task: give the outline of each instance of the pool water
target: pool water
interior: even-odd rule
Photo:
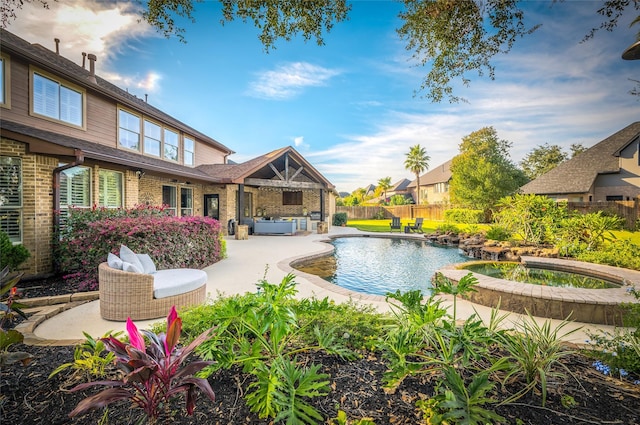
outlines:
[[[592,289],[602,289],[619,287],[620,285],[606,280],[575,273],[544,269],[527,267],[519,263],[505,262],[507,263],[482,263],[465,266],[464,268],[470,271],[489,276],[504,279],[525,283],[557,287],[568,287]]]
[[[455,248],[451,248],[435,246],[426,241],[395,238],[355,237],[335,238],[331,243],[336,248],[332,254],[293,265],[297,269],[307,273],[314,274],[332,283],[353,291],[369,294],[384,295],[389,292],[419,290],[426,295],[430,293],[431,279],[436,271],[446,265],[471,260]]]

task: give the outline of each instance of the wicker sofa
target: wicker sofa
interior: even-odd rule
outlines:
[[[106,320],[125,321],[129,317],[133,320],[144,320],[165,317],[174,304],[177,308],[200,304],[205,301],[207,276],[203,270],[187,269],[160,270],[153,274],[135,273],[116,269],[109,266],[107,261],[99,265],[99,291],[101,316]],[[181,282],[181,275],[188,279],[185,292],[172,295],[186,282]]]

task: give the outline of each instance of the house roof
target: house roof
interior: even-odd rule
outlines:
[[[451,179],[452,175],[450,168],[452,161],[453,160],[449,160],[435,167],[420,177],[420,182],[421,186],[428,185],[433,185],[437,183],[443,183],[447,182]],[[407,187],[417,187],[417,179],[411,182]]]
[[[408,186],[411,182],[409,179],[404,178],[394,184],[392,188],[388,191],[393,192],[406,191]]]
[[[293,147],[287,146],[270,152],[252,159],[245,162],[233,165],[229,164],[211,164],[201,165],[197,168],[208,175],[214,178],[226,178],[231,183],[243,183],[246,178],[270,179],[275,179],[279,178],[270,165],[271,164],[280,172],[284,170],[287,163],[292,167],[296,169],[302,168],[300,175],[304,176],[312,181],[320,183],[331,189],[335,187],[301,155]]]
[[[90,77],[90,71],[68,59],[37,44],[32,44],[8,31],[0,28],[0,40],[2,51],[12,53],[27,58],[29,62],[49,71],[62,76],[70,81],[87,89],[98,92],[128,107],[176,128],[197,138],[202,142],[210,145],[229,155],[235,152],[234,151],[210,137],[198,131],[156,108],[145,101],[134,96],[96,75],[94,83]]]
[[[520,191],[527,194],[560,194],[583,193],[589,192],[595,180],[599,174],[619,173],[619,156],[621,151],[640,136],[640,122],[635,122],[605,139],[569,160],[560,164],[556,167],[523,186]]]

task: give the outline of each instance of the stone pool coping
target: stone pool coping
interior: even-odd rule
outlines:
[[[618,288],[595,289],[575,288],[562,288],[516,282],[471,272],[478,279],[477,292],[470,294],[469,301],[496,308],[499,303],[501,309],[522,313],[528,312],[535,316],[548,317],[561,320],[569,317],[573,320],[581,322],[621,326],[623,310],[619,307],[621,303],[639,302],[627,291],[632,285],[640,290],[640,272],[616,267],[564,259],[522,256],[520,262],[530,266],[580,273],[613,281],[626,282]],[[452,264],[437,271],[456,282],[471,271],[459,268],[462,264]]]

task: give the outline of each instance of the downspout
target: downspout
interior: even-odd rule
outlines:
[[[61,173],[65,170],[84,164],[84,152],[80,149],[74,149],[75,160],[68,164],[58,167],[53,170],[53,220],[55,241],[59,239],[60,221],[60,191]]]

